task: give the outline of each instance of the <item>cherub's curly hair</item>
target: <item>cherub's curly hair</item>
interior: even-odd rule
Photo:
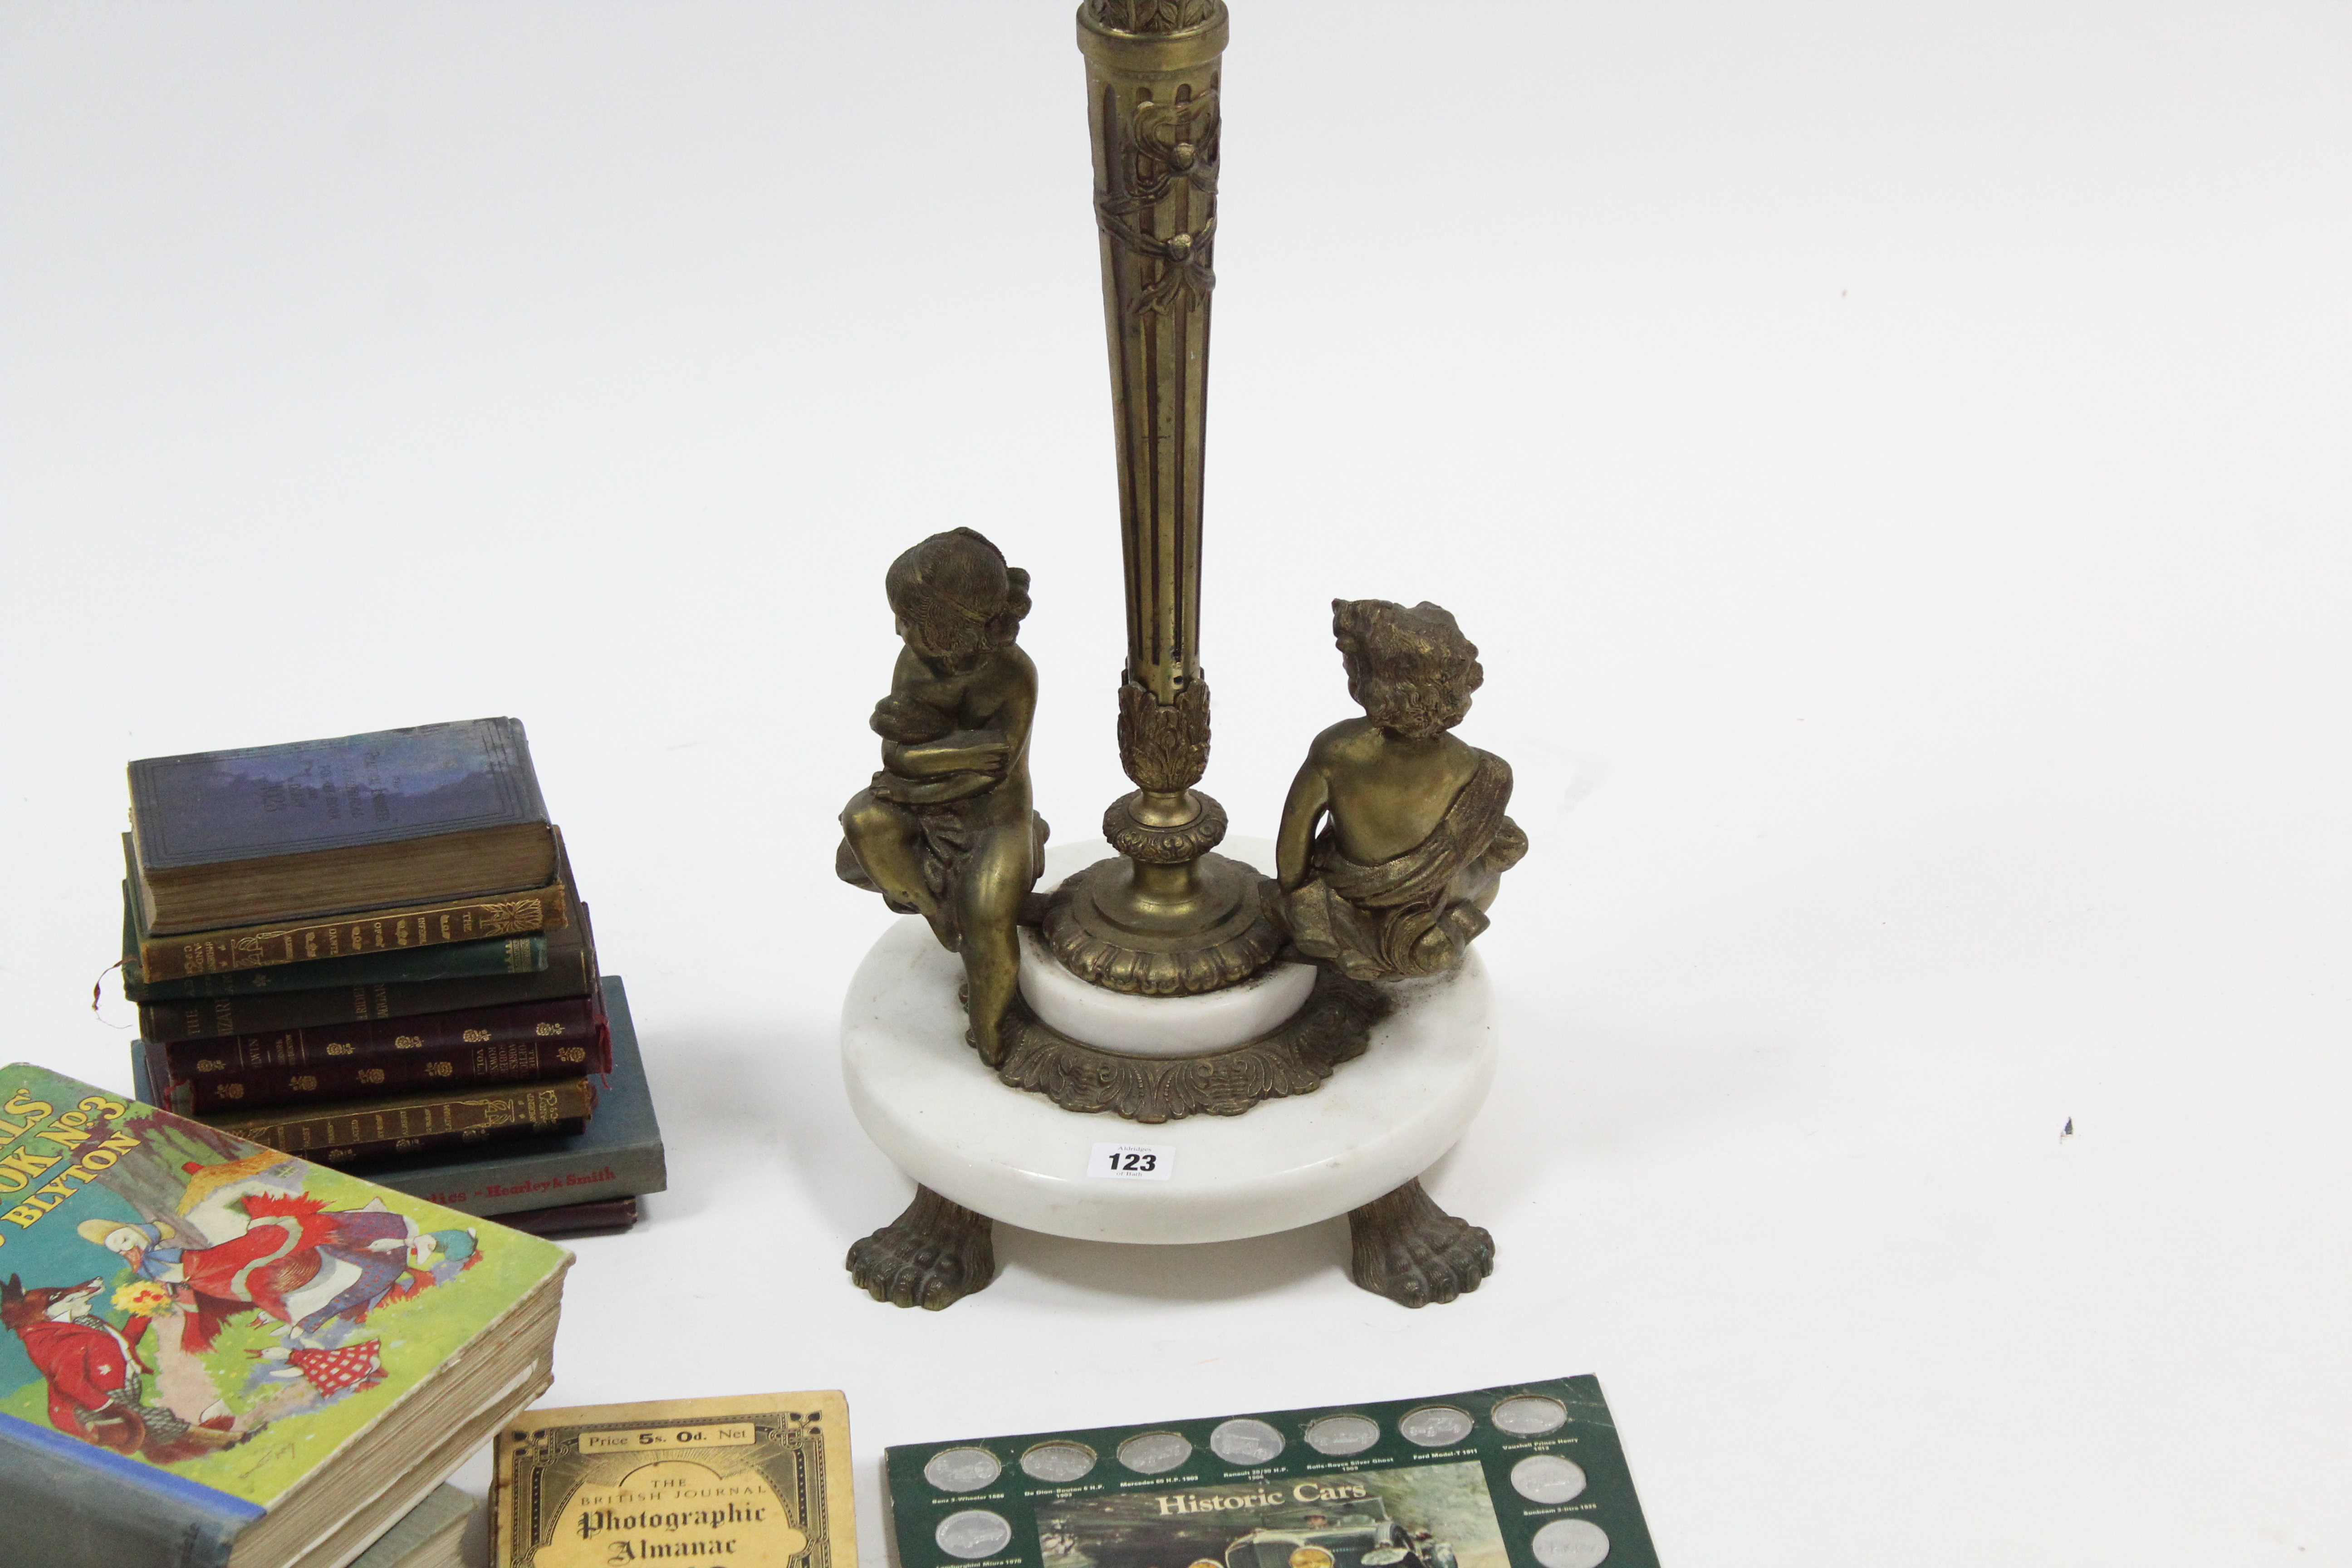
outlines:
[[[1028,573],[1007,564],[1002,552],[980,532],[961,527],[929,537],[899,555],[887,571],[885,589],[895,614],[934,633],[934,643],[958,641],[974,626],[984,628],[986,647],[992,649],[1012,643],[1031,606]]]
[[[1475,647],[1463,635],[1451,612],[1426,601],[1410,609],[1387,600],[1333,601],[1333,630],[1347,672],[1350,694],[1380,727],[1403,736],[1426,739],[1461,723],[1484,677]]]

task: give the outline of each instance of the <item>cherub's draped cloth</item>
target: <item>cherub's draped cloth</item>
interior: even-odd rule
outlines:
[[[869,793],[909,813],[921,837],[919,858],[923,879],[948,932],[955,931],[959,912],[957,891],[961,873],[977,845],[980,834],[993,826],[986,794],[934,804],[906,804],[891,792],[907,783],[886,772],[877,772]],[[883,896],[889,907],[898,913],[915,912],[914,905],[898,903],[865,868],[851,839],[845,836],[836,849],[835,872],[843,882]],[[1045,817],[1032,810],[1031,867],[1042,869],[1044,850],[1051,830]],[[982,777],[976,774],[952,773],[920,782],[936,785],[943,781]]]
[[[1375,982],[1442,973],[1458,964],[1464,948],[1490,923],[1484,910],[1500,876],[1527,853],[1527,837],[1505,813],[1512,789],[1512,771],[1501,758],[1481,752],[1478,768],[1452,801],[1439,825],[1421,845],[1389,860],[1365,866],[1342,854],[1328,822],[1309,850],[1309,879],[1282,900],[1284,911],[1299,952],[1329,961],[1350,978]]]

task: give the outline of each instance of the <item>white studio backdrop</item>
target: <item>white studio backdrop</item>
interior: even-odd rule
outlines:
[[[1333,595],[1443,602],[1483,647],[1488,680],[1463,735],[1510,759],[1533,847],[1484,938],[1507,1033],[1496,1097],[1431,1189],[1498,1237],[1499,1272],[1475,1298],[1412,1314],[1347,1284],[1341,1224],[1240,1245],[1150,1251],[1003,1235],[999,1284],[941,1315],[892,1311],[851,1292],[840,1255],[908,1193],[847,1118],[833,1051],[843,984],[888,916],[831,877],[835,811],[876,764],[865,718],[894,657],[882,567],[922,534],[969,523],[1034,574],[1040,809],[1068,839],[1119,793],[1109,699],[1122,652],[1107,380],[1071,4],[0,5],[0,1049],[123,1087],[127,1011],[88,1003],[116,942],[125,760],[485,713],[518,714],[646,1043],[674,1180],[637,1234],[579,1243],[552,1400],[571,1404],[838,1385],[852,1401],[866,1563],[881,1563],[877,1463],[883,1444],[1429,1393],[1589,1370],[1610,1390],[1664,1560],[1677,1565],[2352,1563],[2347,1112],[2352,1114],[2352,11],[2339,5],[1451,5],[1235,0],[1218,258],[1204,646],[1217,700],[1211,788],[1243,834],[1266,834],[1310,734],[1349,711],[1327,622]]]

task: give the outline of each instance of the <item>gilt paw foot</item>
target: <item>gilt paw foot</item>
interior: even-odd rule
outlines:
[[[993,1279],[992,1221],[919,1185],[915,1199],[898,1219],[852,1246],[845,1260],[854,1283],[877,1300],[903,1308],[919,1307],[936,1311],[985,1287]]]
[[[1416,1178],[1388,1194],[1349,1213],[1352,1279],[1362,1288],[1410,1308],[1449,1301],[1477,1288],[1494,1268],[1495,1246],[1488,1231],[1445,1213],[1433,1202]]]

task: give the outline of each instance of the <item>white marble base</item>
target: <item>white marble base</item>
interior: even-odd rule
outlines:
[[[1065,1111],[1043,1096],[1005,1087],[963,1041],[960,960],[939,946],[919,917],[904,917],[886,932],[857,968],[844,1005],[843,1071],[853,1110],[877,1146],[916,1182],[968,1208],[1018,1226],[1080,1239],[1171,1244],[1227,1240],[1282,1231],[1344,1214],[1419,1176],[1463,1135],[1486,1097],[1496,1061],[1488,984],[1475,952],[1453,979],[1401,991],[1399,1011],[1375,1027],[1366,1056],[1339,1067],[1316,1093],[1269,1101],[1234,1118],[1202,1116],[1155,1125]],[[1165,1180],[1087,1175],[1097,1143],[1152,1145]],[[1099,845],[1068,847],[1052,858],[1061,875],[1108,852]],[[1244,858],[1261,846],[1239,845]]]
[[[1034,931],[1022,931],[1021,992],[1040,1020],[1072,1039],[1135,1056],[1180,1057],[1211,1054],[1265,1036],[1297,1013],[1314,987],[1315,968],[1304,963],[1283,963],[1241,984],[1197,996],[1157,997],[1125,994],[1091,984],[1067,970],[1051,954]]]

